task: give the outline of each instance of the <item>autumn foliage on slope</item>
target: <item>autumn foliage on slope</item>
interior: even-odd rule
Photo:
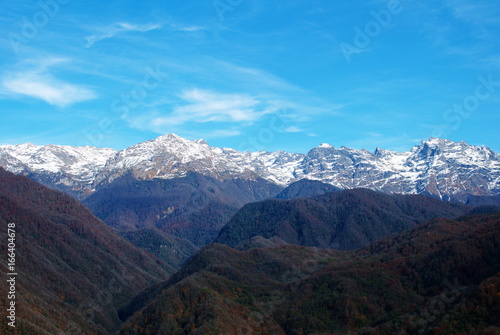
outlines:
[[[143,293],[126,308],[121,311],[121,317],[128,318],[120,334],[381,334],[498,334],[500,327],[500,214],[486,214],[453,220],[437,219],[399,235],[387,238],[358,251],[335,251],[289,245],[275,248],[264,248],[241,252],[219,244],[210,245],[197,254],[184,268],[167,282]]]
[[[438,199],[423,195],[390,195],[365,189],[354,189],[335,192],[309,198],[286,200],[272,199],[246,205],[237,213],[221,231],[215,242],[225,244],[234,247],[255,236],[262,236],[266,238],[277,236],[288,243],[297,245],[348,250],[359,248],[394,233],[400,233],[417,225],[437,217],[455,218],[468,212],[470,208],[461,204],[445,202]]]
[[[157,258],[135,247],[91,214],[89,210],[73,198],[61,192],[49,189],[26,177],[14,175],[0,168],[0,237],[3,255],[7,255],[7,223],[16,223],[16,270],[18,274],[16,285],[16,329],[9,327],[5,317],[0,318],[0,334],[106,334],[115,329],[120,322],[116,311],[142,290],[159,281],[167,279],[172,272],[170,267]],[[7,286],[4,282],[0,287],[1,306],[7,306]],[[2,261],[0,266],[3,273],[7,273],[6,261]]]

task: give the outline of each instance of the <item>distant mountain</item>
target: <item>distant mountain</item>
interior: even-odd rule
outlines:
[[[205,247],[168,281],[144,291],[119,314],[126,320],[119,334],[351,334],[355,335],[376,334],[384,335],[403,334],[499,334],[500,328],[500,214],[461,218],[457,221],[440,219],[420,225],[412,230],[373,244],[361,250],[347,252],[292,246],[253,249],[246,252],[240,252],[223,245],[215,244]]]
[[[259,178],[254,180],[234,179],[221,181],[211,177],[201,175],[195,172],[189,172],[183,177],[168,179],[138,180],[130,173],[122,176],[102,188],[83,201],[91,210],[97,216],[109,225],[119,231],[132,231],[143,228],[157,228],[164,232],[190,241],[199,246],[209,243],[215,239],[219,231],[244,204],[272,197],[283,189],[279,186]]]
[[[298,181],[291,184],[278,194],[275,198],[280,199],[304,198],[311,197],[326,194],[326,193],[340,191],[341,189],[332,185],[328,184],[319,181],[313,180],[303,179]]]
[[[94,191],[92,185],[98,176],[104,172],[107,163],[116,153],[114,150],[89,147],[76,147],[53,145],[39,146],[28,143],[20,145],[8,145],[0,146],[0,166],[11,172],[28,176],[36,181],[55,189],[61,190],[74,196],[79,197],[84,197]]]
[[[469,196],[485,196],[500,195],[500,156],[487,147],[472,146],[465,143],[433,138],[416,146],[408,152],[400,153],[379,148],[372,152],[322,144],[305,154],[296,154],[279,151],[275,152],[239,152],[233,149],[212,147],[202,140],[190,141],[173,134],[169,134],[119,151],[86,147],[75,148],[55,145],[37,146],[30,144],[0,146],[0,165],[15,173],[26,175],[51,187],[63,190],[79,197],[84,198],[127,174],[138,180],[174,179],[186,176],[188,172],[195,172],[221,181],[230,180],[255,180],[262,179],[280,186],[285,187],[296,181],[307,179],[320,181],[342,189],[366,188],[387,193],[416,194],[429,194],[444,200],[455,200],[466,202]]]
[[[7,269],[7,261],[2,261],[0,266],[3,273],[16,272],[16,334],[109,334],[120,324],[117,311],[142,290],[160,281],[165,281],[174,270],[158,258],[135,247],[91,214],[89,210],[73,198],[61,192],[52,190],[23,176],[17,176],[0,168],[0,238],[4,247],[7,243],[8,223],[15,223],[15,271]],[[0,322],[0,334],[15,334],[4,314]],[[2,307],[7,308],[7,285],[5,281],[0,287]],[[8,250],[2,247],[6,256]]]
[[[288,243],[297,245],[348,250],[358,248],[394,233],[400,233],[417,225],[437,217],[455,218],[468,212],[472,208],[456,203],[444,202],[426,195],[391,195],[364,189],[356,189],[336,192],[310,198],[302,198],[290,200],[276,200],[272,199],[246,205],[236,214],[220,232],[215,242],[225,244],[234,247],[255,236],[261,236],[265,238],[278,237]]]

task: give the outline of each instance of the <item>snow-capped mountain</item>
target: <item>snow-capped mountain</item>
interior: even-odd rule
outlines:
[[[343,147],[339,149],[326,145],[312,149],[304,158],[296,170],[296,177],[300,179],[305,178],[319,180],[343,188],[368,188],[389,193],[397,193],[410,194],[429,193],[444,199],[465,200],[467,195],[492,195],[500,193],[500,155],[496,154],[489,148],[472,146],[464,142],[457,143],[443,139],[432,138],[414,147],[411,151],[401,153],[377,148],[374,153],[363,150],[356,150]]]
[[[116,156],[116,151],[112,149],[89,147],[77,147],[54,145],[38,146],[30,143],[19,145],[4,145],[0,146],[0,166],[13,173],[27,175],[49,186],[54,186],[70,193],[77,193],[88,192],[95,181],[97,176],[104,172],[105,167],[110,158]]]
[[[41,146],[30,144],[0,146],[0,165],[13,173],[28,175],[50,186],[72,191],[85,195],[129,172],[138,180],[165,179],[184,176],[191,170],[220,180],[233,179],[252,179],[261,178],[285,187],[294,181],[305,179],[318,180],[342,188],[367,188],[390,193],[416,194],[429,193],[444,199],[465,200],[468,195],[500,195],[500,156],[487,147],[472,146],[465,143],[433,138],[416,146],[410,151],[401,153],[377,148],[374,152],[343,147],[336,148],[328,144],[322,144],[305,154],[298,154],[283,152],[240,152],[235,149],[212,147],[202,140],[191,141],[169,133],[154,140],[141,143],[120,151],[87,147],[75,147],[51,145]]]

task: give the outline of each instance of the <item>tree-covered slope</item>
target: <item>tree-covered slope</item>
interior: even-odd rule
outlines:
[[[144,292],[121,313],[122,317],[127,318],[119,334],[360,334],[498,334],[500,328],[500,213],[458,219],[457,220],[439,219],[421,225],[405,233],[384,239],[358,251],[339,251],[293,246],[253,249],[244,253],[219,244],[211,245],[203,249],[178,273],[167,282]]]
[[[220,181],[216,179],[193,172],[189,172],[185,177],[169,179],[137,180],[130,173],[115,180],[84,200],[84,204],[88,206],[96,216],[112,227],[120,231],[133,231],[138,229],[155,227],[166,233],[188,240],[197,246],[201,246],[211,242],[217,235],[220,230],[239,209],[245,204],[276,195],[282,188],[261,179],[255,180],[245,180],[241,179]]]
[[[339,249],[352,249],[361,247],[390,234],[402,232],[428,220],[438,217],[456,218],[470,210],[467,206],[455,203],[444,202],[429,196],[419,195],[391,195],[364,189],[355,189],[336,192],[310,198],[286,200],[266,200],[244,206],[229,222],[221,231],[215,242],[225,244],[234,247],[255,236],[262,236],[267,239],[276,236],[291,244]]]
[[[12,301],[16,302],[16,329],[6,325],[9,320],[2,316],[0,323],[0,334],[105,334],[114,330],[120,323],[117,310],[142,290],[153,284],[167,279],[174,272],[172,268],[159,259],[135,247],[94,216],[90,211],[73,198],[61,192],[52,190],[27,178],[9,173],[0,168],[0,236],[3,254],[7,255],[7,245],[8,223],[15,223],[15,271],[17,275],[15,289],[15,300],[7,298],[7,283],[0,284],[0,296],[2,308]],[[7,261],[2,261],[0,266],[3,273],[14,272],[7,268]]]

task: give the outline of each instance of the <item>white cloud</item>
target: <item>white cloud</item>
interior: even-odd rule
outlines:
[[[27,70],[23,70],[5,75],[2,84],[4,93],[15,96],[19,95],[26,96],[42,100],[52,105],[61,107],[65,107],[78,102],[94,99],[97,95],[91,90],[81,86],[68,83],[59,80],[52,75],[49,70],[50,67],[65,61],[61,59],[46,59],[39,62],[36,67]]]
[[[86,37],[87,42],[86,47],[88,48],[92,46],[97,42],[104,39],[111,38],[121,33],[133,31],[140,32],[146,32],[157,29],[161,28],[161,25],[157,24],[133,24],[122,22],[121,23],[117,23],[113,25],[102,29],[102,31],[98,34]]]
[[[205,30],[205,28],[201,26],[185,26],[174,23],[170,23],[170,28],[173,30],[185,32],[195,32]]]
[[[235,64],[217,60],[211,60],[211,67],[217,69],[212,72],[223,82],[228,82],[235,87],[244,92],[249,92],[254,96],[262,97],[261,99],[276,107],[277,110],[287,110],[290,117],[295,119],[295,121],[300,122],[308,120],[312,117],[320,115],[339,115],[339,110],[343,108],[344,104],[333,104],[317,96],[313,93],[307,90],[293,84],[280,77],[266,71],[256,68],[243,67]]]
[[[276,111],[276,107],[269,104],[254,97],[240,94],[223,94],[205,90],[195,89],[184,91],[180,96],[187,104],[174,109],[170,115],[156,118],[151,122],[153,126],[158,127],[169,125],[174,126],[181,125],[188,122],[204,123],[209,122],[232,122],[239,123],[244,122],[251,123],[258,120],[262,116]]]
[[[232,63],[218,60],[210,60],[218,65],[218,70],[217,75],[223,75],[230,78],[231,82],[237,82],[245,88],[250,88],[253,86],[258,90],[269,89],[275,92],[283,92],[291,93],[295,95],[300,94],[305,94],[306,91],[273,74],[267,72],[257,68],[252,68],[240,66]]]
[[[307,133],[303,125],[312,122],[318,117],[339,115],[343,105],[335,105],[317,97],[312,93],[294,85],[279,77],[260,69],[243,67],[211,58],[199,63],[192,63],[190,57],[186,57],[181,69],[175,64],[162,65],[173,74],[164,88],[154,93],[148,101],[141,102],[140,108],[135,108],[133,112],[128,114],[125,120],[130,127],[162,134],[172,132],[183,134],[196,130],[197,134],[210,127],[210,134],[203,135],[203,138],[236,136],[252,132],[252,127],[276,115],[281,119],[286,119],[287,133]],[[193,73],[202,78],[207,88],[193,88],[193,84],[177,79],[182,77],[191,78]],[[192,87],[176,94],[177,87]],[[226,131],[213,132],[212,129],[222,129]],[[184,76],[174,75],[180,72]],[[202,135],[191,136],[197,138]]]
[[[288,133],[294,133],[303,132],[304,130],[299,128],[295,126],[291,126],[287,128],[284,131]]]
[[[70,105],[77,102],[88,100],[95,98],[95,94],[91,91],[81,87],[69,84],[66,84],[56,80],[36,75],[23,76],[23,77],[5,81],[4,83],[5,87],[12,92],[15,93],[29,96],[43,100],[50,104],[62,107]]]
[[[482,26],[489,24],[498,24],[499,20],[498,15],[498,6],[493,2],[486,2],[478,3],[477,1],[465,0],[447,0],[443,3],[452,10],[455,18],[463,20],[475,25]]]

